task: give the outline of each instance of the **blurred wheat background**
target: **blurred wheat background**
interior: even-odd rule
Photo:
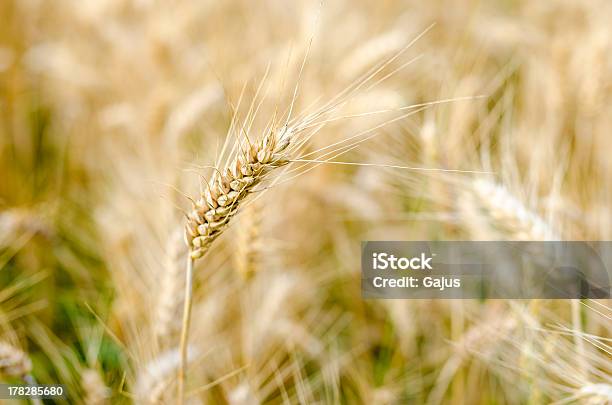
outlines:
[[[3,382],[65,383],[68,396],[58,404],[175,403],[188,246],[184,240],[185,215],[223,167],[222,146],[261,140],[273,125],[281,129],[290,108],[298,123],[331,101],[333,106],[312,121],[306,142],[292,159],[359,163],[363,165],[294,162],[282,168],[250,195],[204,257],[195,262],[192,317],[187,353],[186,404],[473,404],[612,403],[612,312],[609,301],[489,301],[362,300],[360,289],[360,241],[365,240],[611,240],[612,228],[612,2],[604,0],[384,1],[285,1],[3,0],[0,4],[0,375]]]

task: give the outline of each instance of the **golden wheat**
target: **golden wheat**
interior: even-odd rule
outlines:
[[[180,326],[180,310],[183,303],[183,297],[182,292],[184,288],[184,258],[187,253],[188,249],[183,242],[183,232],[179,229],[168,238],[166,245],[164,272],[159,290],[158,300],[155,308],[154,333],[162,347],[168,344]]]
[[[89,368],[83,371],[81,375],[81,385],[85,394],[84,401],[85,405],[104,405],[109,403],[108,399],[109,397],[110,391],[99,372],[99,371]]]
[[[238,154],[226,168],[217,171],[206,184],[204,193],[193,204],[193,209],[188,215],[185,235],[190,249],[186,275],[182,329],[180,343],[181,360],[177,385],[180,404],[183,400],[184,386],[187,358],[188,331],[190,326],[193,286],[193,261],[203,256],[208,250],[213,241],[220,236],[247,197],[264,179],[271,171],[289,163],[289,157],[287,153],[294,131],[286,125],[279,130],[270,130],[261,140],[254,144],[247,141],[241,145]]]
[[[0,375],[2,375],[24,379],[29,375],[32,369],[32,364],[30,358],[24,351],[9,343],[4,341],[0,341]]]
[[[192,211],[189,213],[186,228],[186,238],[191,250],[190,255],[192,259],[200,258],[205,254],[213,241],[222,233],[236,213],[245,199],[264,178],[273,170],[288,164],[290,157],[285,153],[291,141],[292,131],[285,126],[281,130],[268,132],[260,141],[255,144],[246,143],[233,161],[227,167],[215,173],[207,184],[204,192],[198,200],[194,202]]]
[[[515,196],[504,186],[485,179],[477,179],[470,184],[472,193],[466,206],[465,201],[462,207],[473,213],[488,216],[488,223],[492,224],[499,230],[517,240],[541,241],[546,240],[561,240],[557,231],[543,218],[524,204],[520,199]],[[467,217],[474,222],[465,222],[468,228],[473,227],[478,223],[478,219],[468,213]]]

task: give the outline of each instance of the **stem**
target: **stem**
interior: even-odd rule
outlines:
[[[459,341],[464,334],[465,324],[464,307],[461,305],[455,305],[452,307],[451,330],[451,339],[454,341]],[[464,402],[465,396],[465,372],[464,368],[459,368],[456,372],[451,384],[451,404],[460,404]]]
[[[191,318],[191,314],[193,294],[193,260],[190,255],[187,262],[186,275],[183,315],[180,343],[180,361],[178,373],[178,399],[177,404],[182,405],[184,402],[184,389],[188,356],[188,337]]]
[[[581,334],[583,329],[582,327],[581,310],[581,303],[580,299],[571,299],[572,327],[575,332],[573,336],[575,346],[577,351],[578,357],[578,365],[579,369],[580,377],[586,380],[588,376],[588,370],[586,362],[586,353],[583,338]]]
[[[537,364],[533,358],[527,354],[530,353],[534,350],[534,342],[533,344],[534,337],[533,332],[530,331],[529,337],[526,341],[526,348],[522,351],[521,356],[522,360],[520,361],[525,363],[522,367],[526,368],[528,375],[532,376],[529,379],[529,385],[530,389],[527,404],[539,404],[543,403],[542,393],[537,382],[536,376],[538,375]],[[531,299],[528,306],[529,315],[535,319],[539,319],[542,306],[542,301],[537,299]]]

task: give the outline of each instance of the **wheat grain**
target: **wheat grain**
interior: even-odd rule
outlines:
[[[224,170],[219,171],[212,176],[200,198],[193,204],[193,208],[188,217],[186,228],[186,238],[191,250],[190,255],[192,259],[198,259],[206,253],[211,244],[223,231],[248,195],[273,170],[289,163],[289,157],[286,152],[291,141],[292,131],[284,127],[277,131],[270,131],[260,141],[255,144],[246,143],[240,152]]]

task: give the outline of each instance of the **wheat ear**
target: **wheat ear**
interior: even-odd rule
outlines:
[[[0,341],[0,374],[6,376],[19,378],[25,380],[30,373],[32,368],[31,362],[27,354],[18,348],[4,341]]]
[[[24,351],[13,345],[5,341],[0,341],[0,376],[4,375],[10,377],[19,378],[27,384],[32,385],[36,384],[36,381],[31,374],[32,368],[32,364],[30,358]],[[42,401],[38,397],[33,397],[31,400],[34,405],[42,405]]]
[[[494,223],[512,236],[516,240],[542,241],[549,240],[561,240],[559,235],[548,222],[531,210],[508,190],[503,186],[484,179],[479,179],[473,182],[473,190],[477,205],[489,216],[493,219]]]
[[[88,368],[83,371],[81,375],[81,385],[85,394],[84,403],[87,405],[104,405],[108,403],[108,399],[110,395],[110,391],[99,372],[95,369]]]
[[[480,178],[472,184],[475,195],[481,206],[495,222],[499,226],[516,240],[541,241],[563,241],[562,234],[558,232],[545,220],[535,212],[531,210],[520,200],[511,193],[503,186]],[[586,350],[583,340],[578,336],[574,334],[574,343],[577,349],[579,372],[585,378],[587,377]],[[582,331],[580,300],[573,298],[570,302],[573,326],[575,330]]]
[[[249,193],[273,170],[289,163],[289,158],[286,153],[291,137],[291,131],[270,131],[258,144],[247,144],[224,170],[217,172],[208,183],[202,196],[193,204],[193,208],[188,217],[185,235],[191,251],[190,256],[194,260],[204,256],[211,244],[223,231],[237,211]]]
[[[154,332],[156,337],[164,348],[177,331],[178,327],[178,317],[184,298],[182,294],[184,278],[184,257],[187,255],[188,249],[183,242],[183,232],[178,228],[170,237],[167,242],[165,258],[164,274],[160,285],[159,298],[156,306],[155,315]]]
[[[184,386],[187,358],[188,332],[190,328],[193,287],[193,266],[195,260],[205,255],[214,240],[220,236],[248,196],[272,171],[289,163],[289,148],[294,132],[286,125],[279,130],[271,130],[257,143],[244,142],[237,154],[226,167],[217,171],[207,183],[203,194],[193,203],[193,207],[187,218],[185,237],[190,250],[187,264],[182,327],[180,343],[181,358],[178,375],[178,401],[183,404]]]
[[[595,384],[588,384],[583,386],[578,392],[577,399],[583,399],[588,398],[587,400],[588,402],[590,398],[590,403],[598,404],[599,403],[604,404],[608,404],[612,402],[612,385],[608,384],[600,383]]]
[[[180,356],[179,349],[175,347],[166,350],[160,353],[150,361],[139,368],[134,387],[134,394],[138,403],[155,404],[164,402],[164,396],[168,394],[169,388],[172,382],[171,376],[175,375],[176,371],[180,365]],[[197,348],[189,347],[188,352],[190,359],[198,354]]]

